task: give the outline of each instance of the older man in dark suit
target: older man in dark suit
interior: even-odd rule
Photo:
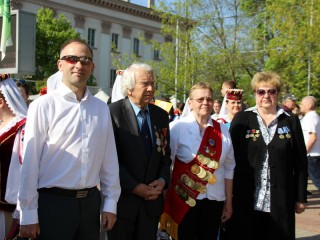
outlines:
[[[118,204],[118,219],[114,228],[108,232],[108,240],[149,240],[156,239],[157,228],[159,220],[163,207],[163,190],[170,181],[170,168],[171,162],[170,158],[169,135],[169,120],[167,112],[160,108],[150,103],[153,99],[155,90],[155,83],[153,70],[149,65],[142,63],[134,63],[123,74],[121,85],[122,92],[126,98],[110,104],[110,110],[112,116],[120,169],[120,181],[122,192]]]

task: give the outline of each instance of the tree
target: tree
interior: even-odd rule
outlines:
[[[52,9],[47,8],[40,8],[37,14],[36,25],[36,72],[34,78],[38,80],[43,80],[52,74],[57,71],[57,59],[59,59],[59,54],[61,45],[67,40],[74,38],[79,38],[80,35],[72,28],[70,21],[67,20],[64,15],[60,15],[57,19]]]

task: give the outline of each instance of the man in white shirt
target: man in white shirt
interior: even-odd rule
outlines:
[[[100,209],[102,209],[102,222],[107,230],[112,228],[116,220],[117,202],[120,195],[119,169],[111,118],[108,106],[89,92],[86,83],[94,69],[92,49],[82,40],[74,39],[63,44],[60,53],[60,58],[57,64],[59,69],[63,74],[63,81],[57,89],[37,99],[31,104],[28,114],[29,120],[26,125],[25,144],[19,191],[19,198],[21,209],[21,221],[20,236],[34,238],[39,235],[40,239],[53,240],[68,240],[72,239],[83,240],[99,239],[100,231]],[[96,187],[100,183],[102,199],[102,208],[100,192]]]
[[[301,112],[304,116],[301,121],[301,124],[304,136],[305,143],[308,156],[308,172],[309,176],[319,191],[320,189],[320,126],[319,115],[315,112],[316,106],[316,99],[312,96],[307,96],[302,99],[300,107]]]

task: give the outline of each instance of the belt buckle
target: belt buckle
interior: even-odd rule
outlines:
[[[88,190],[79,190],[81,191],[77,191],[76,198],[83,198],[87,197],[88,193]]]

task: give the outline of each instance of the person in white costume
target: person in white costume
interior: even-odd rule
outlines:
[[[19,183],[20,170],[22,162],[22,153],[24,129],[27,112],[27,105],[15,83],[8,74],[0,74],[0,159],[0,209],[0,239],[4,239],[6,237],[15,237],[16,233],[11,236],[7,236],[14,229],[18,232],[18,220],[13,220],[19,218],[19,214],[16,208]]]

